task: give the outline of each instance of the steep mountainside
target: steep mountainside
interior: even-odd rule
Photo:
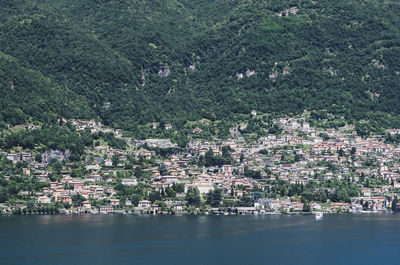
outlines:
[[[59,0],[16,0],[0,3],[0,51],[16,59],[14,63],[21,69],[34,71],[48,82],[47,87],[62,88],[75,102],[79,102],[81,110],[73,105],[67,110],[60,108],[58,92],[51,95],[41,92],[31,77],[27,77],[39,99],[32,98],[33,102],[44,102],[54,115],[99,117],[107,124],[135,131],[139,125],[154,121],[172,122],[179,126],[186,121],[202,118],[220,119],[255,110],[265,112],[292,114],[310,110],[316,118],[324,118],[328,112],[352,122],[364,119],[375,121],[377,126],[400,126],[400,2],[395,0],[332,1],[326,0],[267,1],[221,0],[163,0],[146,1],[140,0]],[[3,114],[3,121],[12,122],[8,116],[20,117],[18,121],[30,118],[43,119],[29,111],[21,95],[13,94],[13,103],[2,108],[13,113],[17,110],[24,114]],[[8,97],[13,93],[8,88],[13,80],[7,74],[1,88]]]
[[[76,116],[89,117],[94,115],[93,111],[87,106],[86,99],[70,91],[66,88],[62,89],[48,78],[44,77],[41,73],[36,71],[27,69],[16,62],[14,58],[0,53],[0,89],[1,93],[0,102],[0,126],[3,127],[7,124],[15,125],[33,121],[52,122],[57,120],[59,116],[68,117],[72,118]]]

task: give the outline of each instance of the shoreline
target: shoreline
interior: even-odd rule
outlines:
[[[395,214],[397,213],[389,210],[387,211],[365,211],[343,212],[295,212],[287,213],[275,212],[253,213],[246,213],[242,214],[234,213],[159,213],[155,214],[151,213],[138,213],[126,211],[94,212],[79,212],[57,213],[37,213],[15,214],[11,213],[1,214],[0,217],[7,216],[34,216],[57,215],[69,216],[72,215],[124,215],[147,216],[165,216],[169,215],[182,216],[254,216],[271,215],[294,216],[302,216],[315,215],[318,213],[323,213],[323,215],[347,214],[351,215],[364,214]]]

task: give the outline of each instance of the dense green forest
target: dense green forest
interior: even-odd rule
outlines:
[[[153,121],[173,123],[178,128],[188,120],[233,118],[239,114],[247,114],[253,109],[263,113],[298,114],[305,110],[312,111],[314,119],[323,119],[329,113],[357,125],[361,133],[379,128],[400,126],[400,2],[396,0],[316,0],[251,1],[247,0],[68,0],[8,0],[0,2],[0,76],[1,103],[0,118],[2,125],[38,121],[54,121],[58,116],[101,119],[105,124],[136,132],[139,126]],[[371,123],[358,123],[368,119]]]

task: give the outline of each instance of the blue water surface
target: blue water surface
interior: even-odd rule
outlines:
[[[25,216],[0,216],[0,264],[112,264],[243,264],[400,264],[400,215],[390,214],[338,214],[325,215],[323,219],[316,221],[314,216],[286,216],[282,215],[246,216],[147,216],[125,215],[67,215]]]

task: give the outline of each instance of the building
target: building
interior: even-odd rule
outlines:
[[[82,204],[83,208],[86,209],[91,209],[91,205],[90,201],[86,201],[88,200],[82,202]]]
[[[129,179],[122,179],[121,181],[122,185],[130,186],[134,186],[138,184],[137,181],[137,179],[136,178],[133,178]]]
[[[139,208],[150,208],[151,206],[151,201],[145,200],[141,200],[140,202],[139,200],[138,207]]]
[[[118,199],[110,199],[110,205],[115,206],[119,206],[120,204],[120,200]]]
[[[72,204],[72,198],[70,196],[66,195],[62,196],[61,197],[61,202],[64,203]]]
[[[46,203],[51,203],[51,198],[50,198],[46,196],[42,196],[38,197],[38,203],[43,203],[48,204]]]
[[[214,190],[214,185],[211,183],[197,183],[193,184],[186,184],[185,187],[185,194],[191,186],[198,189],[200,193],[200,194],[204,194],[209,192],[210,190]]]
[[[114,211],[113,210],[112,206],[100,206],[100,212],[105,213],[110,212]]]

